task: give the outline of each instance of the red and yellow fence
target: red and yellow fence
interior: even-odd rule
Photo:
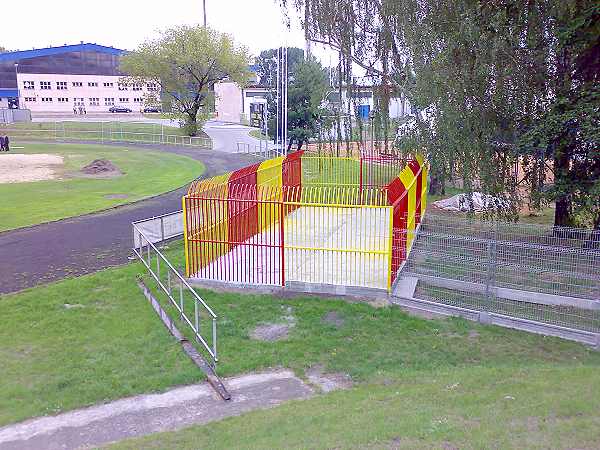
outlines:
[[[427,169],[422,157],[411,161],[405,166],[400,160],[391,158],[342,158],[320,157],[297,152],[287,156],[268,160],[215,178],[193,182],[183,201],[185,234],[186,274],[191,276],[229,282],[285,285],[286,281],[390,288],[398,269],[410,250],[416,229],[425,210]]]

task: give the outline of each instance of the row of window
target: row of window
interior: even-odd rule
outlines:
[[[67,82],[63,81],[56,81],[56,90],[68,90]],[[28,89],[30,90],[35,89],[35,81],[24,81],[23,83],[24,89]],[[51,82],[47,81],[40,81],[40,88],[43,90],[51,90]],[[144,85],[139,83],[135,83],[131,85],[133,91],[141,91]],[[147,83],[146,86],[148,91],[157,91],[157,85],[154,83]],[[128,90],[128,84],[124,83],[118,83],[118,90],[124,91]],[[114,82],[104,82],[103,87],[110,88],[114,87]],[[72,82],[72,87],[83,87],[83,82]],[[87,82],[88,87],[98,87],[98,82]]]
[[[100,98],[88,98],[90,106],[99,106],[100,102]],[[114,106],[114,98],[104,98],[104,105],[109,106]],[[84,103],[84,98],[73,98],[73,101],[76,106],[80,105],[81,107]],[[36,102],[38,98],[34,97],[24,97],[25,102]],[[53,102],[53,97],[41,97],[41,102]],[[69,98],[62,98],[57,98],[58,103],[65,103],[69,102]],[[133,102],[138,103],[143,103],[143,98],[139,97],[137,98],[133,98]],[[128,98],[119,98],[119,103],[128,103],[130,99]]]

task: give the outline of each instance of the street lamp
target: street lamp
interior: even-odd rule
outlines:
[[[20,109],[20,96],[18,80],[18,63],[14,63],[15,69],[16,82],[17,92],[17,109]]]

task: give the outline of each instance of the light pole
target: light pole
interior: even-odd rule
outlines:
[[[18,63],[14,63],[15,68],[15,72],[17,92],[17,109],[20,109],[20,95],[18,79]]]
[[[203,0],[203,10],[204,26],[206,29],[207,24],[206,7],[206,0]]]

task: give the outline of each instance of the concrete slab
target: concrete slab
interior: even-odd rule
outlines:
[[[207,383],[176,388],[161,394],[141,395],[58,415],[33,419],[21,423],[0,428],[0,450],[71,449],[96,446],[132,437],[163,431],[175,430],[194,424],[201,424],[244,413],[251,410],[268,408],[288,400],[306,398],[313,395],[313,390],[289,370],[246,375],[225,380],[228,389],[232,396],[232,401],[223,402]]]

